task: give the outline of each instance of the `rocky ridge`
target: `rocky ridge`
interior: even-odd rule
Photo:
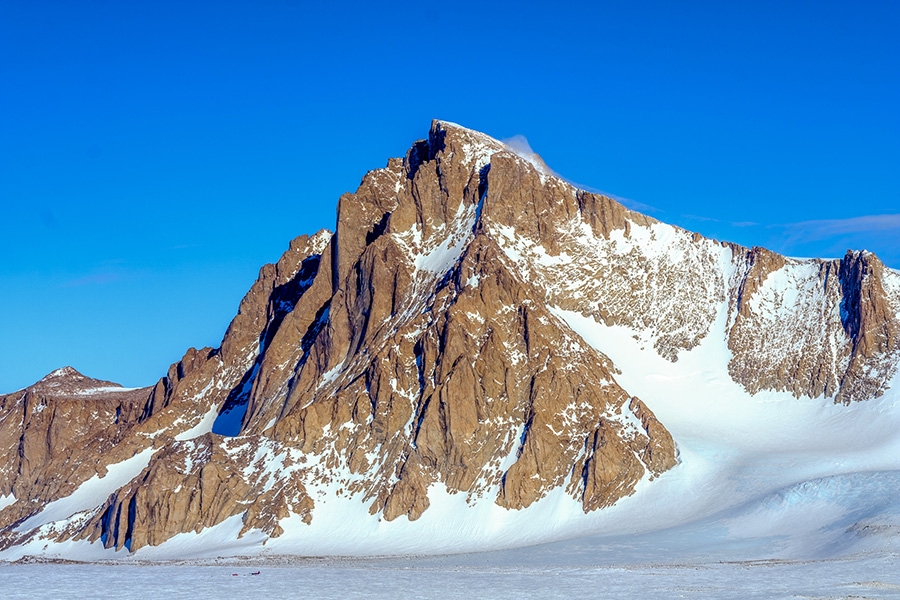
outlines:
[[[709,335],[716,320],[725,314],[730,375],[750,392],[777,390],[846,403],[880,396],[896,372],[900,345],[900,277],[868,253],[850,253],[840,261],[800,261],[710,240],[626,209],[614,199],[580,190],[555,176],[535,156],[522,156],[485,135],[436,120],[426,140],[415,143],[406,156],[366,175],[356,193],[340,197],[336,231],[297,238],[277,264],[264,266],[217,349],[190,350],[154,387],[122,392],[107,382],[77,384],[79,375],[64,372],[0,400],[0,499],[12,498],[0,512],[0,548],[39,541],[83,540],[131,552],[240,517],[242,531],[280,537],[286,518],[313,524],[322,490],[366,504],[373,518],[417,520],[429,508],[434,485],[465,496],[470,504],[490,502],[510,510],[524,510],[560,488],[587,512],[610,506],[677,464],[675,442],[650,409],[653,398],[636,399],[616,382],[617,366],[568,327],[564,315],[571,310],[608,327],[624,327],[665,359],[675,361]],[[48,504],[70,498],[81,485],[138,456],[137,471],[93,505],[71,506],[65,520],[39,519]],[[58,378],[72,388],[63,394],[46,390]]]

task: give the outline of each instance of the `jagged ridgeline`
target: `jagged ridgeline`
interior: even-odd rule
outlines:
[[[895,375],[900,344],[900,277],[867,252],[832,261],[787,259],[762,249],[723,244],[632,212],[611,198],[578,189],[554,175],[535,155],[521,155],[483,134],[436,120],[426,140],[416,142],[405,156],[367,174],[356,192],[339,198],[336,231],[298,237],[277,263],[263,267],[217,349],[190,350],[154,387],[128,391],[65,368],[0,401],[0,545],[8,554],[39,553],[51,546],[69,554],[104,548],[135,551],[171,542],[189,550],[192,540],[242,540],[240,547],[279,547],[296,554],[322,551],[317,541],[351,527],[361,539],[391,539],[394,531],[417,532],[416,523],[453,521],[460,535],[502,540],[525,513],[546,517],[545,538],[559,525],[611,506],[678,465],[676,441],[652,412],[654,398],[637,398],[616,381],[621,372],[593,339],[610,328],[628,328],[647,351],[673,362],[713,336],[728,346],[727,373],[750,394],[772,391],[849,403],[881,396]],[[572,323],[593,322],[591,337]],[[428,547],[412,544],[384,547],[397,551]]]

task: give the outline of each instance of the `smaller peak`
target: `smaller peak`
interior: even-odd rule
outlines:
[[[125,388],[114,382],[95,379],[84,375],[71,366],[66,366],[51,372],[31,386],[25,389],[39,392],[52,397],[74,397],[114,392],[130,391],[138,388]]]
[[[87,378],[71,366],[65,366],[55,370],[43,377],[39,382],[46,382],[56,380],[83,380]]]

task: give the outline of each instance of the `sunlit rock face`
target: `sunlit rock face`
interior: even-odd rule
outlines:
[[[850,253],[838,261],[788,259],[763,249],[722,244],[629,210],[611,198],[580,190],[553,174],[540,159],[461,126],[435,121],[426,139],[415,143],[405,156],[365,175],[358,190],[339,199],[336,231],[296,238],[276,265],[264,265],[217,349],[189,350],[154,387],[128,391],[63,368],[27,389],[0,398],[0,548],[72,541],[132,552],[240,519],[234,534],[264,541],[316,526],[317,515],[331,502],[356,503],[366,512],[376,532],[426,516],[437,493],[466,499],[455,519],[477,521],[485,503],[506,511],[526,511],[559,494],[585,514],[612,506],[678,464],[677,442],[653,412],[654,398],[637,398],[617,382],[621,367],[570,326],[568,315],[578,315],[603,328],[627,328],[638,345],[673,363],[713,335],[724,336],[730,377],[750,394],[771,390],[847,403],[880,397],[896,374],[900,344],[900,278],[868,252]]]

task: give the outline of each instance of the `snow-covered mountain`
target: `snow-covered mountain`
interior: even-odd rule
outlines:
[[[866,252],[850,252],[841,260],[799,260],[711,240],[627,209],[611,198],[578,189],[554,175],[539,158],[462,127],[435,121],[426,139],[364,178],[357,192],[340,198],[336,231],[298,237],[277,263],[263,267],[217,349],[190,350],[154,387],[128,391],[63,368],[24,390],[0,397],[0,560],[35,554],[76,558],[166,558],[267,553],[303,555],[432,553],[508,547],[594,532],[614,536],[715,521],[738,537],[770,521],[769,537],[781,535],[778,518],[755,520],[745,512],[798,488],[817,510],[814,531],[843,523],[849,510],[840,485],[810,483],[852,480],[882,490],[900,471],[900,275]],[[864,532],[866,518],[893,532],[895,506],[884,502],[847,526]]]

